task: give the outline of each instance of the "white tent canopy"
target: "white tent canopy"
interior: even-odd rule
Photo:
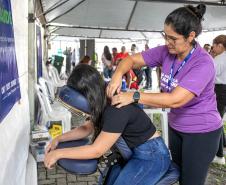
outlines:
[[[170,12],[176,8],[189,4],[196,4],[200,2],[199,0],[187,1],[180,0],[174,1],[146,0],[66,0],[41,0],[42,7],[46,22],[46,26],[48,27],[50,35],[55,35],[76,37],[97,38],[109,38],[146,40],[152,36],[151,32],[161,32],[163,29],[163,24],[166,17]],[[207,10],[205,16],[204,15],[203,29],[207,31],[222,30],[226,30],[226,5],[224,1],[216,0],[203,0],[202,2],[207,5]]]

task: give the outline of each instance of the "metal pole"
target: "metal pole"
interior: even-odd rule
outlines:
[[[29,102],[30,118],[31,128],[32,128],[35,122],[35,84],[37,81],[36,76],[37,72],[36,57],[36,42],[35,25],[34,10],[35,3],[34,5],[34,0],[28,0],[28,50],[29,48],[28,55],[28,92]]]

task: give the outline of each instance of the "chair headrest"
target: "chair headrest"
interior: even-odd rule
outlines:
[[[79,111],[89,115],[91,113],[89,104],[86,98],[80,93],[74,89],[66,85],[62,87],[61,87],[59,91],[58,98],[59,101],[67,108],[71,111],[75,111],[75,115]]]

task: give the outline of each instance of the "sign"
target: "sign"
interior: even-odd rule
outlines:
[[[10,0],[0,0],[0,124],[4,118],[9,112],[12,108],[15,103],[16,102],[21,98],[19,81],[18,76],[17,62],[16,57],[14,37],[13,23],[12,16]]]

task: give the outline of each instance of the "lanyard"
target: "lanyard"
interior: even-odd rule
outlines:
[[[179,72],[187,62],[191,56],[195,49],[195,47],[194,47],[185,58],[183,62],[181,64],[173,76],[173,73],[175,64],[176,56],[173,63],[171,66],[169,77],[168,83],[167,87],[168,85],[168,89],[167,92],[169,92],[171,88],[171,84],[173,80],[173,79]]]

